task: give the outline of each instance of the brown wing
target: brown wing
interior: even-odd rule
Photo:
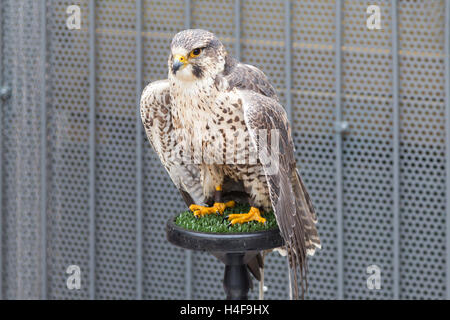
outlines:
[[[237,91],[243,103],[245,121],[253,143],[258,151],[258,156],[263,166],[269,190],[272,205],[280,230],[285,241],[290,265],[294,271],[294,279],[296,280],[296,271],[299,267],[303,290],[306,283],[306,276],[307,266],[306,255],[313,255],[316,249],[320,247],[320,240],[315,226],[316,220],[316,215],[309,196],[298,173],[294,156],[294,146],[286,113],[283,108],[276,100],[252,91]],[[270,144],[273,135],[279,145],[279,150],[273,150]],[[267,133],[267,138],[259,139],[263,135]],[[298,295],[298,290],[295,284],[296,297]]]
[[[231,90],[234,88],[245,90],[249,90],[271,98],[277,101],[279,101],[275,90],[264,73],[256,67],[246,64],[239,63],[234,59],[228,56],[226,62],[225,71],[223,77],[227,80],[228,84],[228,89]]]

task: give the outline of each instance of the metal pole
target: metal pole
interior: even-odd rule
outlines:
[[[95,171],[96,127],[96,92],[95,88],[96,84],[95,73],[96,62],[95,60],[96,52],[95,43],[96,45],[95,8],[95,0],[89,0],[88,10],[89,8],[89,91],[89,297],[91,300],[95,299],[95,189]]]
[[[136,227],[137,231],[136,242],[137,245],[136,278],[137,299],[142,300],[142,267],[143,245],[143,228],[142,224],[143,220],[143,212],[142,207],[143,191],[142,176],[143,172],[142,149],[142,124],[140,114],[140,98],[142,90],[142,8],[142,0],[136,0],[136,104],[137,108],[136,117],[136,170],[137,168],[136,177],[137,188],[136,208],[137,212],[136,217]]]
[[[446,0],[445,5],[445,59],[445,127],[446,173],[446,245],[446,298],[450,300],[450,0]]]
[[[285,18],[285,72],[286,92],[285,90],[286,98],[286,102],[285,109],[289,121],[293,126],[292,119],[292,70],[291,72],[292,64],[292,32],[291,25],[292,21],[291,10],[292,5],[290,0],[284,0]],[[288,267],[288,273],[289,298],[292,299],[291,275],[291,271]]]
[[[186,283],[185,284],[186,299],[192,299],[192,254],[191,250],[185,250],[186,259],[185,262],[186,271],[185,279]],[[191,0],[185,0],[185,20],[184,22],[186,30],[191,28]]]
[[[240,61],[241,57],[241,1],[239,0],[235,0],[234,6],[235,22],[235,55],[237,60]]]
[[[337,211],[337,258],[338,262],[337,267],[337,298],[342,300],[344,296],[343,281],[343,220],[343,201],[342,178],[342,139],[341,132],[336,132],[335,136],[336,138],[336,195],[337,199],[336,203]],[[336,120],[337,124],[340,124],[342,120],[341,113],[341,40],[342,35],[341,24],[341,20],[342,0],[336,0],[335,15],[335,28],[336,32],[335,45],[335,99],[336,108],[335,106]]]
[[[292,82],[292,71],[291,73],[292,65],[292,55],[291,53],[292,49],[291,20],[292,19],[291,14],[291,0],[284,0],[285,14],[285,63],[286,63],[285,67],[285,71],[286,79],[285,77],[286,85],[286,110],[288,118],[292,125],[292,96],[291,92]]]
[[[191,27],[191,0],[185,0],[185,12],[184,19],[185,17],[184,24],[186,29],[190,29]]]
[[[399,229],[400,199],[400,167],[399,169],[400,153],[400,132],[399,128],[400,124],[399,119],[399,72],[398,49],[398,19],[397,0],[391,0],[392,30],[392,60],[393,72],[392,76],[393,86],[393,99],[392,103],[393,111],[393,188],[393,295],[394,299],[399,299]]]
[[[47,219],[46,215],[47,211],[47,129],[46,82],[46,71],[47,55],[46,57],[47,43],[46,16],[47,10],[45,0],[41,2],[41,18],[40,22],[41,28],[41,90],[41,120],[40,126],[41,140],[40,161],[41,179],[40,183],[41,191],[41,211],[40,209],[41,217],[40,216],[41,229],[41,299],[47,299],[47,257],[46,253],[47,247]]]

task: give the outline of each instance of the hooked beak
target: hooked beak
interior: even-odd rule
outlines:
[[[176,74],[177,71],[181,69],[187,64],[187,59],[183,56],[178,54],[174,56],[172,66],[173,73]]]

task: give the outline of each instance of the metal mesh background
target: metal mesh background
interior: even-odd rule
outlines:
[[[1,103],[1,269],[0,298],[89,299],[184,299],[222,299],[223,266],[207,253],[183,251],[165,241],[165,223],[170,216],[185,207],[168,176],[150,147],[137,121],[137,88],[167,76],[167,57],[170,40],[175,33],[187,27],[207,29],[217,34],[230,51],[242,61],[259,67],[269,76],[291,118],[299,168],[318,211],[319,229],[323,247],[309,262],[309,299],[403,299],[448,298],[448,219],[446,167],[446,105],[450,109],[445,80],[449,73],[445,26],[450,17],[445,15],[449,0],[398,0],[394,16],[393,1],[329,0],[240,0],[215,1],[85,0],[3,0],[1,4],[1,82],[13,88],[11,98]],[[268,299],[286,299],[288,295],[286,263],[277,253],[267,257],[266,280]],[[372,4],[380,5],[382,12],[382,30],[368,30],[366,8]],[[66,8],[73,4],[81,6],[82,30],[68,30]],[[368,290],[366,268],[373,263],[381,268],[382,290]],[[68,290],[66,268],[74,264],[81,267],[82,285],[80,290]],[[349,130],[341,135],[335,131],[339,113],[349,124]],[[392,50],[395,30],[398,34],[398,53]],[[43,145],[46,163],[40,162]],[[41,126],[44,114],[46,121],[45,132]],[[137,159],[142,153],[142,171]],[[397,164],[399,169],[397,177],[393,171]],[[142,61],[138,51],[142,44]],[[46,200],[43,213],[42,199]]]
[[[9,84],[12,90],[11,97],[2,104],[2,153],[2,202],[1,206],[2,230],[2,292],[5,297],[35,297],[39,295],[42,280],[39,276],[40,264],[40,222],[38,213],[40,202],[40,163],[39,159],[40,131],[40,94],[41,88],[39,84],[39,39],[39,4],[34,2],[26,5],[22,2],[2,2],[2,28],[3,34],[2,45],[3,83]]]

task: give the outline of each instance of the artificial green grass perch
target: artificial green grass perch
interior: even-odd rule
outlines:
[[[206,215],[200,218],[195,217],[192,211],[188,210],[181,213],[176,217],[175,222],[176,225],[182,228],[199,232],[214,233],[237,233],[263,231],[273,229],[277,229],[278,227],[274,213],[272,211],[262,214],[266,221],[264,224],[254,221],[242,224],[236,223],[238,224],[231,225],[226,217],[231,214],[246,212],[250,209],[250,205],[240,204],[236,204],[235,208],[226,208],[223,215],[213,214]]]

